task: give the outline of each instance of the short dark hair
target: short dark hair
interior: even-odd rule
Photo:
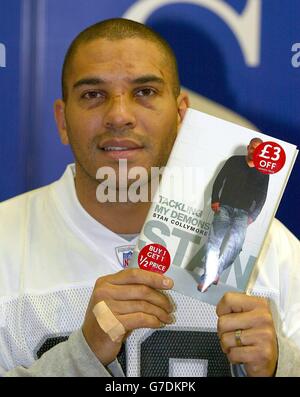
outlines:
[[[173,81],[173,90],[176,97],[179,95],[180,89],[177,61],[173,51],[168,43],[156,32],[147,26],[138,22],[122,18],[114,18],[102,21],[90,26],[77,35],[71,44],[65,56],[63,66],[61,79],[63,100],[67,101],[67,85],[66,83],[69,66],[75,53],[81,44],[89,42],[99,38],[101,38],[113,41],[136,37],[150,41],[158,45],[163,51],[168,59],[168,63],[170,67]]]
[[[250,146],[252,144],[250,143],[256,142],[263,143],[263,140],[261,138],[257,137],[253,138],[252,138],[249,143]]]

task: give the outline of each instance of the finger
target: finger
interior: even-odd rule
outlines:
[[[268,300],[264,298],[249,296],[243,293],[231,292],[226,292],[218,304],[216,310],[218,316],[220,316],[234,312],[237,313],[250,311],[258,307],[269,308]]]
[[[238,346],[236,338],[235,332],[224,332],[220,337],[220,342],[222,350],[225,354],[229,353],[230,349]],[[248,332],[248,330],[242,330],[242,332],[240,335],[240,342],[241,342],[243,346],[248,345],[252,345],[252,343],[249,343],[249,338],[247,338],[246,332]]]
[[[117,318],[123,325],[126,330],[131,331],[135,329],[144,328],[160,328],[166,325],[165,324],[164,322],[163,322],[158,318],[154,315],[147,314],[142,312],[137,312],[135,313],[127,314],[123,315],[119,315]]]
[[[258,351],[257,347],[253,346],[245,346],[241,347],[235,347],[231,348],[227,355],[228,360],[233,364],[241,364],[239,363],[247,364],[252,363],[252,364],[257,362],[258,352]]]
[[[145,301],[115,301],[106,301],[106,303],[115,315],[127,314],[131,314],[136,312],[140,312],[156,316],[160,321],[164,323],[169,324],[173,322],[173,316],[164,310],[159,307],[149,303]]]
[[[245,346],[257,346],[261,345],[264,346],[273,341],[274,337],[274,333],[268,328],[257,328],[255,329],[245,329],[241,331],[240,338],[240,342]],[[228,353],[230,349],[234,347],[238,347],[235,332],[226,332],[221,335],[220,340],[221,346],[224,353]]]
[[[235,313],[224,315],[218,318],[217,327],[219,337],[226,332],[234,331],[238,329],[246,330],[252,328],[264,328],[262,327],[273,329],[273,321],[271,313],[269,311],[261,310],[257,310],[249,312]]]
[[[270,312],[259,310],[251,312],[239,313],[233,313],[219,317],[218,321],[217,326],[219,337],[226,332],[235,331],[238,329],[244,330],[254,328],[252,329],[263,328],[273,330],[274,328],[272,316]]]
[[[96,293],[96,297],[98,301],[104,300],[127,301],[146,301],[151,304],[159,307],[169,313],[173,312],[173,306],[168,296],[159,291],[149,287],[145,285],[110,285],[108,292],[101,290]]]
[[[155,289],[171,289],[174,284],[172,279],[157,273],[144,270],[140,269],[127,269],[119,272],[113,275],[107,276],[107,281],[111,283],[116,285],[129,284],[143,284]]]
[[[248,376],[269,376],[273,375],[275,366],[271,359],[272,355],[272,352],[270,348],[262,349],[255,346],[247,346],[241,347],[232,348],[227,355],[228,360],[233,364],[244,363],[246,371]]]

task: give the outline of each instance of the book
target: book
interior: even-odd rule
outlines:
[[[164,274],[174,280],[174,290],[208,303],[216,305],[226,291],[246,291],[247,284],[280,201],[298,153],[296,146],[265,134],[228,122],[193,109],[188,108],[155,194],[149,211],[132,256],[129,267],[135,267]]]

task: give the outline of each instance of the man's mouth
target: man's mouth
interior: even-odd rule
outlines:
[[[144,147],[140,144],[132,140],[128,139],[118,139],[114,138],[103,142],[100,146],[101,149],[105,151],[119,151],[134,150],[143,148]]]
[[[107,151],[119,151],[134,150],[139,149],[139,147],[133,148],[127,147],[121,146],[123,147],[115,146],[106,146],[108,147],[103,147],[102,150]]]
[[[133,156],[136,156],[140,151],[144,149],[144,146],[139,143],[129,139],[118,139],[114,138],[103,142],[99,147],[105,154],[115,160],[122,159],[133,159]]]

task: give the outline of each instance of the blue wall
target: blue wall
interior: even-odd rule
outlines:
[[[164,1],[148,0],[137,1],[127,0],[0,0],[0,42],[5,49],[6,67],[0,67],[0,159],[1,163],[0,182],[0,201],[22,192],[47,184],[60,176],[66,164],[73,160],[69,149],[60,144],[53,117],[52,105],[55,99],[60,96],[60,73],[64,55],[69,44],[79,31],[97,21],[111,17],[124,16],[132,5],[157,5],[145,16],[145,22],[156,29],[169,41],[178,57],[181,79],[184,86],[226,107],[247,119],[266,134],[300,145],[299,131],[300,123],[300,68],[292,66],[292,45],[300,41],[300,25],[296,18],[300,13],[300,2],[296,0],[285,2],[278,0],[267,1],[255,0],[230,0],[219,2],[212,0],[210,9],[205,7],[202,0],[185,1],[164,5]],[[297,208],[300,202],[299,158],[298,159],[276,216],[300,237],[300,224]],[[224,10],[234,16],[241,31],[245,32],[247,51],[243,51],[238,35],[225,17]],[[254,2],[262,14],[256,18],[254,10],[247,27],[240,22]],[[251,58],[250,53],[251,44],[254,49]],[[214,8],[214,3],[224,3]]]

